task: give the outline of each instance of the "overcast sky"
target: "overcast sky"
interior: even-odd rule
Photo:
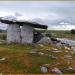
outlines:
[[[30,19],[28,20],[38,21],[36,22],[47,24],[49,27],[49,29],[70,29],[75,28],[75,1],[0,1],[0,16],[14,15],[15,12],[16,14],[16,12],[22,15],[21,19],[25,19],[27,20]],[[1,25],[0,27],[2,27]]]

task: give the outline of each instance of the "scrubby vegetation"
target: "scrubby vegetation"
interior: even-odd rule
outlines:
[[[3,58],[5,58],[5,60],[3,61],[0,60],[0,72],[3,73],[7,73],[5,74],[12,73],[26,74],[30,73],[28,74],[35,74],[35,73],[37,74],[42,73],[40,69],[40,66],[42,66],[46,64],[48,64],[51,66],[47,66],[49,70],[50,70],[55,67],[59,68],[62,72],[63,73],[73,73],[70,71],[65,70],[69,67],[69,66],[74,68],[75,66],[75,51],[72,55],[71,53],[68,49],[68,46],[67,48],[64,46],[60,47],[54,46],[56,45],[44,44],[35,44],[38,45],[33,47],[32,45],[23,45],[17,44],[13,44],[11,45],[0,45],[0,59]],[[31,53],[29,52],[33,50],[39,52],[44,53],[44,55],[42,55],[39,53]],[[68,58],[64,57],[69,54],[73,57],[72,58],[71,60],[68,60]],[[57,49],[59,52],[52,52]],[[47,73],[51,73],[49,72],[51,71],[47,72]],[[70,63],[67,62],[70,61]],[[75,73],[75,71],[72,72]]]
[[[6,40],[6,35],[7,37],[6,33],[0,33],[0,39],[2,40]]]
[[[75,34],[75,29],[72,29],[71,32],[71,34]]]
[[[64,74],[73,74],[71,73],[75,74],[75,47],[67,46],[66,45],[58,46],[55,44],[35,44],[27,45],[15,44],[11,44],[9,45],[4,43],[0,43],[0,73],[5,74],[10,74],[8,73],[13,74],[41,74],[43,73],[40,68],[43,66],[46,66],[48,68],[48,72],[45,74],[52,74],[51,70],[56,67],[56,68],[60,69],[60,71]],[[75,39],[75,35],[70,33],[70,31],[52,31],[48,30],[48,31],[41,32],[44,34],[47,33],[47,36],[52,37],[58,37],[62,38]],[[0,36],[0,40],[5,40],[6,38],[6,33],[1,33]],[[2,37],[5,36],[4,38]]]

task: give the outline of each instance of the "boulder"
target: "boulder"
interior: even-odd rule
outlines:
[[[4,57],[0,59],[0,62],[5,62],[6,58],[5,59]]]
[[[42,44],[37,44],[41,47],[44,47],[44,45]]]
[[[62,46],[61,42],[60,42],[55,45],[58,47]]]
[[[0,61],[4,61],[5,59],[6,58],[1,58]]]
[[[34,51],[31,51],[28,53],[32,54],[36,54],[38,52]]]
[[[43,73],[47,73],[48,71],[47,67],[43,66],[41,68],[41,72]]]
[[[38,54],[42,56],[43,55],[45,54],[42,52],[38,52]]]
[[[68,54],[64,56],[64,58],[69,59],[73,58],[72,57],[70,54]]]
[[[70,50],[71,50],[69,47],[65,46],[64,47],[65,49]]]
[[[75,47],[72,46],[71,49],[75,49]]]
[[[69,66],[67,69],[68,70],[75,70],[73,68]]]
[[[71,72],[75,72],[75,68],[74,68],[70,66],[65,70]]]
[[[53,74],[62,74],[61,70],[59,70],[59,69],[55,67],[56,68],[54,68],[51,70]]]
[[[52,50],[57,51],[59,49],[55,48],[52,48]]]
[[[49,37],[44,37],[37,43],[52,43],[52,42]]]

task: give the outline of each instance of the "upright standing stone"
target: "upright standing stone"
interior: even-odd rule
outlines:
[[[7,42],[10,43],[20,43],[21,42],[20,35],[20,26],[16,24],[10,24],[9,26],[8,24],[7,35]]]
[[[22,44],[28,43],[32,43],[33,41],[33,27],[32,26],[24,25],[23,25],[21,29],[21,32]]]

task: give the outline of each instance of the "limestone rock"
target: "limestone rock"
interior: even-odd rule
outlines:
[[[43,66],[41,68],[41,72],[43,73],[47,73],[48,71],[47,67]]]
[[[49,37],[44,37],[37,43],[52,43],[52,42]]]
[[[59,50],[56,48],[55,48],[51,48],[55,51]]]
[[[55,74],[62,74],[62,73],[59,69],[55,67],[55,68],[52,69],[52,73]]]
[[[72,58],[72,56],[68,54],[63,57],[67,58]]]
[[[4,57],[0,59],[0,62],[3,62],[7,59],[5,58]]]
[[[44,53],[42,52],[38,52],[39,55],[44,55]]]
[[[60,43],[58,43],[55,45],[59,47],[63,45],[59,42]]]
[[[32,54],[36,54],[38,52],[34,51],[31,51],[28,53]]]
[[[72,46],[71,49],[75,49],[75,47]]]
[[[65,46],[64,47],[65,49],[70,50],[71,50],[69,47]]]
[[[40,47],[44,47],[44,45],[43,44],[39,44]]]
[[[73,70],[73,68],[69,66],[67,70]]]
[[[53,51],[53,52],[57,53],[61,52],[60,53],[63,51],[59,50],[57,51]]]
[[[70,66],[66,69],[66,70],[70,72],[75,72],[75,68],[74,68]]]

